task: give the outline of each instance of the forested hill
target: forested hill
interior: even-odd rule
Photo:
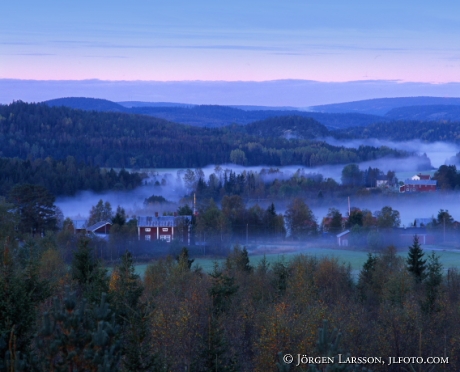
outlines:
[[[429,121],[460,121],[460,104],[458,105],[437,105],[417,106],[399,107],[391,110],[384,116],[394,120],[406,120]]]
[[[423,96],[419,97],[407,97],[385,98],[373,99],[342,103],[322,105],[311,107],[316,111],[327,113],[357,113],[375,115],[384,115],[393,109],[400,107],[416,106],[439,105],[460,105],[460,98],[450,97],[430,97]]]
[[[21,102],[16,102],[11,105],[0,105],[0,156],[33,159],[51,157],[58,160],[73,156],[76,160],[92,165],[108,167],[156,167],[160,168],[177,167],[184,168],[205,166],[211,164],[235,163],[249,165],[310,165],[339,164],[363,161],[385,156],[407,156],[405,152],[385,148],[363,147],[356,149],[337,147],[304,139],[288,139],[277,136],[273,137],[269,133],[264,137],[228,127],[222,128],[200,128],[173,123],[160,119],[141,115],[75,110],[64,107],[51,107],[41,104],[29,104]],[[320,123],[309,123],[319,130]]]
[[[109,112],[122,112],[152,116],[178,123],[203,127],[219,127],[234,124],[239,124],[244,125],[252,122],[266,119],[271,117],[284,116],[301,116],[315,119],[324,125],[332,129],[343,128],[355,126],[366,126],[379,121],[389,121],[390,119],[379,116],[356,113],[349,113],[345,114],[310,112],[295,110],[276,110],[272,108],[265,110],[261,109],[257,110],[247,110],[228,106],[210,105],[183,105],[174,106],[170,103],[164,103],[164,105],[151,103],[153,106],[145,106],[139,104],[128,107],[106,100],[89,98],[71,97],[51,100],[44,103],[50,106],[63,106],[76,109],[102,111]]]
[[[85,110],[89,111],[94,110],[94,111],[115,112],[124,112],[128,113],[130,110],[123,106],[117,103],[108,100],[102,99],[91,98],[77,97],[71,97],[67,98],[60,98],[46,101],[45,104],[52,107],[58,107],[63,106],[75,109]]]
[[[26,160],[6,158],[0,158],[0,196],[6,196],[15,185],[22,184],[33,184],[43,186],[53,194],[57,196],[64,195],[74,195],[77,191],[88,190],[98,192],[110,190],[130,190],[142,184],[142,176],[138,173],[130,173],[125,170],[117,172],[113,170],[102,170],[96,167],[77,162],[72,156],[68,156],[64,161],[56,161],[51,158],[30,160]]]
[[[372,138],[387,139],[397,141],[401,141],[417,139],[424,141],[433,142],[437,141],[460,142],[460,122],[446,122],[406,121],[398,121],[389,123],[380,123],[374,124],[365,128],[360,127],[350,128],[334,132],[335,138]]]
[[[298,116],[283,116],[281,117],[275,117],[264,120],[251,123],[243,127],[244,131],[249,134],[259,136],[280,137],[289,138],[309,139],[322,138],[331,134],[326,127],[315,120],[311,118],[307,118]]]

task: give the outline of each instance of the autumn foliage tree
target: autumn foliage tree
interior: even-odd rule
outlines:
[[[318,227],[315,216],[312,211],[304,201],[304,200],[300,198],[296,198],[289,204],[287,208],[285,213],[285,217],[286,223],[288,227],[290,235],[294,238],[304,238],[308,236],[313,236],[317,234]]]

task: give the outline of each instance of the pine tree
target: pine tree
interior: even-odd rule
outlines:
[[[120,265],[115,267],[110,279],[109,288],[109,293],[113,309],[117,317],[117,322],[118,320],[122,325],[131,313],[135,313],[139,304],[139,301],[143,291],[139,275],[136,274],[132,255],[128,250],[122,256]]]
[[[112,219],[112,223],[121,226],[125,225],[127,217],[124,208],[123,208],[119,206],[118,205],[115,216]]]
[[[425,279],[426,275],[426,260],[423,259],[424,253],[419,243],[418,235],[415,235],[413,239],[413,244],[409,248],[408,257],[406,261],[407,266],[407,270],[414,275],[417,283],[421,282]]]
[[[122,327],[121,332],[123,336],[122,353],[123,353],[122,364],[122,370],[132,372],[148,371],[152,368],[158,365],[158,359],[156,355],[152,354],[149,346],[148,315],[148,309],[147,305],[141,302],[141,296],[143,292],[143,287],[139,275],[136,274],[133,259],[130,252],[126,251],[122,257],[120,265],[115,267],[111,277],[109,286],[110,290],[109,294],[113,309],[116,315],[116,321]]]
[[[117,369],[121,353],[120,345],[117,336],[120,328],[115,321],[115,315],[111,310],[106,301],[106,294],[102,294],[99,304],[88,305],[86,299],[78,301],[76,295],[67,291],[63,302],[55,298],[52,310],[43,314],[43,326],[35,336],[36,348],[38,355],[37,362],[43,370],[60,372],[69,371],[80,371],[109,372]]]
[[[439,261],[439,256],[434,253],[434,250],[428,257],[427,274],[425,283],[426,293],[426,299],[423,305],[423,309],[429,313],[434,311],[435,307],[436,301],[439,295],[439,288],[442,282],[443,278],[442,272],[443,270],[443,265]]]
[[[216,261],[213,272],[210,274],[213,283],[211,289],[210,287],[209,293],[212,299],[213,313],[216,317],[227,311],[230,305],[232,295],[236,293],[239,287],[233,283],[235,282],[234,277],[230,277],[224,274],[219,268]]]
[[[225,337],[223,328],[219,321],[215,316],[210,314],[208,329],[207,347],[200,358],[206,371],[235,372],[239,370],[234,359],[228,354],[228,343]]]
[[[131,313],[128,317],[123,332],[123,342],[122,349],[123,353],[122,364],[122,371],[131,372],[154,371],[163,371],[163,365],[164,365],[158,355],[153,353],[149,344],[150,339],[148,307],[142,303],[135,313]]]
[[[31,351],[30,346],[37,317],[36,308],[40,303],[50,295],[49,281],[39,279],[39,261],[35,246],[29,247],[28,255],[22,257],[18,254],[14,254],[7,243],[0,251],[0,371],[7,370],[21,371],[30,369]]]
[[[192,265],[195,260],[193,259],[189,259],[189,252],[187,248],[183,247],[179,256],[176,256],[176,260],[178,263],[178,267],[181,272],[191,271],[190,270]]]
[[[72,279],[77,282],[84,297],[88,299],[91,302],[97,302],[103,292],[108,293],[108,283],[107,270],[103,267],[101,263],[94,258],[92,249],[90,246],[90,240],[84,237],[79,240],[78,248],[74,255],[71,267]]]
[[[233,251],[229,255],[226,260],[226,266],[227,270],[235,270],[246,273],[250,273],[253,269],[250,263],[248,252],[245,246],[241,250],[240,244],[234,245]]]
[[[363,265],[363,267],[359,274],[358,284],[357,286],[360,293],[361,298],[364,299],[367,297],[367,293],[369,288],[373,282],[373,278],[376,268],[377,260],[377,256],[370,253],[368,253],[368,257],[367,261]]]

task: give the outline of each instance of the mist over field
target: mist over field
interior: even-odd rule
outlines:
[[[69,217],[75,219],[87,219],[92,206],[96,205],[99,200],[108,201],[111,205],[114,212],[118,205],[126,210],[127,216],[149,215],[153,215],[155,211],[160,213],[175,211],[178,205],[177,202],[185,195],[186,191],[181,182],[177,182],[176,175],[168,171],[162,172],[150,172],[148,176],[144,181],[144,185],[129,191],[113,191],[98,193],[87,191],[78,192],[76,196],[60,197],[56,199],[56,204],[62,211],[65,217]],[[163,196],[169,203],[156,203],[153,205],[144,205],[144,201],[152,195],[159,196]]]
[[[109,201],[114,211],[118,205],[124,208],[129,216],[139,216],[152,215],[156,212],[173,212],[181,205],[187,203],[192,205],[191,188],[187,188],[184,178],[187,169],[157,169],[148,171],[148,177],[144,181],[144,185],[130,191],[114,191],[102,193],[96,193],[87,191],[79,192],[75,197],[59,197],[55,204],[60,207],[66,217],[78,219],[86,219],[92,206],[96,205],[99,200]],[[454,207],[460,200],[460,195],[453,193],[449,194],[438,192],[434,194],[415,195],[405,194],[385,194],[369,196],[351,196],[351,206],[369,210],[375,212],[385,206],[390,206],[401,213],[401,226],[408,226],[413,223],[415,218],[430,218],[437,215],[439,209],[448,209],[456,221],[460,219],[460,210]],[[206,182],[212,173],[220,174],[222,178],[231,171],[237,174],[244,172],[253,172],[257,174],[267,183],[271,183],[276,179],[287,180],[300,170],[305,177],[316,177],[321,174],[324,178],[332,178],[340,184],[342,170],[346,164],[308,168],[303,166],[293,166],[279,167],[261,166],[247,167],[231,164],[218,165],[212,165],[193,171],[202,173]],[[385,158],[359,163],[359,168],[363,170],[369,167],[378,168],[384,172],[393,171],[400,173],[417,174],[424,162],[419,157],[415,156],[403,159]],[[427,152],[437,160],[437,164],[442,165],[441,160],[455,154],[458,149],[456,145],[438,142],[431,146],[420,141],[412,141],[404,143],[397,143],[375,140],[375,144],[384,146],[399,145],[401,149],[415,152],[418,148],[422,152]],[[319,204],[317,200],[309,201],[307,198],[306,203],[310,205],[319,223],[328,212],[329,208],[337,208],[345,216],[348,212],[348,195],[340,199],[336,199]],[[284,200],[252,199],[246,200],[248,207],[256,203],[266,209],[270,203],[274,201],[278,213],[284,213],[290,201]],[[155,203],[148,205],[144,205],[144,200],[152,195],[164,197],[169,203]],[[355,147],[366,143],[363,141],[337,142],[337,144],[348,144]],[[197,200],[199,205],[204,200]]]
[[[399,150],[407,151],[413,153],[422,154],[426,153],[430,159],[433,166],[437,168],[449,161],[450,157],[455,156],[460,151],[460,147],[456,144],[447,142],[435,142],[429,143],[416,139],[409,141],[402,141],[400,142],[374,138],[364,139],[357,139],[341,140],[330,137],[324,139],[324,141],[333,146],[341,146],[354,148],[358,148],[361,146],[370,146],[379,147],[384,146]],[[400,170],[392,169],[398,171]]]

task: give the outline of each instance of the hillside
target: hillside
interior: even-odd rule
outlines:
[[[365,100],[333,104],[315,106],[311,107],[314,111],[326,113],[358,113],[372,115],[378,115],[383,116],[391,110],[400,107],[415,106],[438,105],[460,105],[460,98],[432,97],[400,97],[398,98],[386,98]]]
[[[64,106],[76,109],[112,112],[122,112],[152,116],[178,123],[202,127],[220,127],[232,124],[244,125],[252,122],[280,116],[300,116],[314,119],[331,129],[336,129],[357,126],[366,126],[379,121],[388,121],[392,119],[372,115],[356,114],[335,114],[301,111],[290,108],[284,108],[278,109],[274,107],[263,109],[265,107],[243,106],[237,107],[213,105],[192,105],[173,103],[127,102],[116,103],[111,101],[89,98],[81,98],[76,97],[59,99],[43,102],[50,106]]]
[[[417,139],[429,142],[444,141],[460,143],[460,122],[449,122],[407,121],[397,121],[388,123],[377,123],[364,128],[360,127],[350,128],[333,132],[333,136],[337,138],[351,139],[358,138],[370,138],[387,139],[397,141],[403,141]]]
[[[399,107],[391,110],[384,116],[394,120],[407,120],[430,121],[460,121],[460,105],[427,105],[425,106],[417,106]]]
[[[327,128],[311,119],[298,118],[280,119],[273,129],[269,127],[262,131],[264,124],[255,124],[245,133],[245,127],[237,126],[218,128],[202,128],[173,123],[162,119],[141,115],[130,115],[123,113],[75,110],[64,107],[52,107],[42,104],[29,104],[19,101],[9,105],[0,105],[0,156],[27,159],[45,158],[49,156],[59,160],[72,156],[78,161],[82,161],[88,164],[106,167],[178,168],[201,167],[211,164],[223,164],[231,162],[248,165],[311,165],[338,164],[363,161],[385,156],[406,157],[405,152],[385,148],[363,147],[356,149],[337,147],[311,140],[315,135],[328,133]],[[299,138],[287,139],[284,133],[289,130],[304,135],[310,139]],[[286,125],[281,122],[287,120]]]
[[[92,110],[96,111],[109,112],[129,112],[126,108],[121,105],[111,101],[103,99],[88,98],[82,97],[71,97],[67,98],[61,98],[50,100],[43,102],[47,105],[51,107],[57,107],[62,106],[69,107],[75,109],[86,110],[90,111]]]
[[[321,138],[330,135],[330,133],[326,127],[313,119],[297,116],[284,116],[280,117],[275,117],[251,123],[244,126],[245,132],[252,135],[270,137],[280,137],[289,139],[293,138],[314,140],[316,138]]]

